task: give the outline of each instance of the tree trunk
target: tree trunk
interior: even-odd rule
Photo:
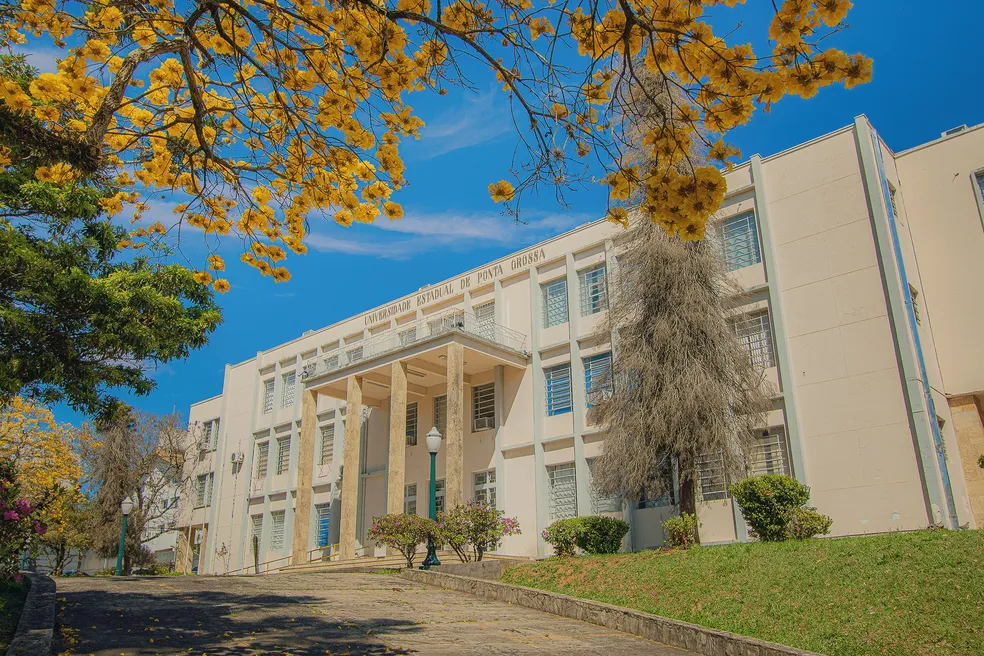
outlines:
[[[696,490],[692,476],[681,472],[680,489],[680,510],[681,514],[686,513],[696,516]],[[694,532],[694,538],[695,544],[700,544],[699,530],[699,526],[695,525]]]

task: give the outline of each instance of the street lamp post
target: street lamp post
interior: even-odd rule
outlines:
[[[124,555],[125,537],[128,516],[134,505],[128,496],[121,504],[122,518],[122,526],[116,566],[116,576],[122,576]]]
[[[432,521],[436,521],[437,517],[436,500],[436,457],[442,441],[442,437],[435,425],[426,436],[426,442],[430,457],[429,509],[429,516]],[[432,535],[428,535],[427,553],[420,569],[427,570],[431,567],[440,565]]]

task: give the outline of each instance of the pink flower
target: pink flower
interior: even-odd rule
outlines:
[[[31,513],[33,509],[29,503],[26,499],[19,499],[15,504],[17,509],[22,516],[27,515]]]
[[[14,582],[19,583],[22,581],[22,576],[20,573],[16,573],[13,578]]]
[[[36,518],[33,522],[33,526],[35,531],[38,535],[45,535],[48,529],[38,520]]]
[[[16,511],[12,510],[4,511],[3,518],[6,521],[17,521],[21,518]]]

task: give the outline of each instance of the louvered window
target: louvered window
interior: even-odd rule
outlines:
[[[445,494],[446,488],[445,479],[437,479],[435,486],[436,490],[435,499],[436,511],[439,513],[444,512],[446,507],[445,502]]]
[[[417,402],[407,403],[406,410],[406,446],[416,446],[418,439],[418,406]]]
[[[473,387],[473,401],[472,405],[473,415],[473,432],[491,429],[495,427],[495,408],[494,383],[490,383]]]
[[[405,498],[404,513],[410,515],[417,515],[417,485],[414,483],[405,485]]]
[[[566,463],[547,467],[549,490],[549,506],[550,520],[566,519],[577,516],[576,479],[574,463]]]
[[[347,351],[347,357],[349,364],[361,361],[363,358],[363,346],[359,346],[354,348]]]
[[[978,192],[982,203],[984,200],[984,171],[980,172],[976,173],[975,177],[978,188]]]
[[[790,475],[790,470],[788,464],[788,451],[784,433],[780,431],[773,431],[759,438],[752,449],[751,458],[751,475],[756,476],[771,474]]]
[[[490,341],[494,341],[495,335],[495,305],[493,301],[475,307],[474,311],[478,335]]]
[[[287,472],[289,468],[290,455],[291,437],[283,437],[277,439],[277,445],[278,451],[277,455],[276,474],[279,475]]]
[[[267,476],[269,457],[269,442],[267,441],[257,445],[257,453],[256,478],[263,479]]]
[[[621,510],[621,504],[617,496],[613,495],[602,495],[596,488],[594,482],[594,476],[595,458],[587,460],[589,476],[589,491],[593,514],[617,512]]]
[[[323,547],[328,546],[329,542],[330,520],[331,508],[330,503],[326,503],[316,505],[316,509],[318,524],[318,547]]]
[[[251,547],[254,552],[258,552],[262,542],[263,516],[262,514],[251,515],[252,524]]]
[[[571,371],[569,362],[561,365],[544,369],[544,373],[546,385],[546,397],[547,415],[552,416],[571,412],[572,408],[571,397]]]
[[[725,474],[723,454],[715,453],[698,457],[697,462],[701,495],[705,501],[726,499],[729,495],[727,478]]]
[[[270,544],[270,549],[274,551],[279,551],[283,549],[284,544],[285,522],[285,510],[281,510],[271,512],[272,528]]]
[[[197,476],[195,490],[195,508],[206,506],[206,491],[208,484],[209,475],[207,474]]]
[[[474,473],[474,499],[476,503],[480,503],[492,507],[496,507],[496,474],[495,469]]]
[[[265,381],[264,382],[263,412],[263,414],[267,414],[272,413],[274,401],[274,386],[275,382],[272,378]]]
[[[447,428],[447,398],[445,394],[434,398],[434,424],[443,437],[445,435]]]
[[[331,464],[333,457],[333,450],[335,430],[334,423],[325,424],[320,427],[321,436],[320,465],[327,465]]]
[[[581,316],[586,316],[598,313],[608,308],[608,295],[606,275],[606,265],[603,263],[578,272],[580,292],[580,304]]]
[[[731,271],[753,265],[761,261],[755,216],[754,212],[750,211],[725,220],[721,226],[723,254],[727,270]]]
[[[732,327],[739,341],[744,347],[753,366],[761,368],[766,368],[775,366],[771,321],[768,310],[762,310],[744,315],[732,321]]]
[[[559,278],[541,285],[542,297],[543,327],[547,328],[568,322],[568,294],[566,278]]]
[[[289,372],[282,376],[283,387],[282,392],[281,407],[285,408],[293,406],[295,397],[296,377],[296,372]]]
[[[591,356],[583,359],[586,397],[588,407],[589,407],[610,397],[612,389],[612,365],[611,352]]]

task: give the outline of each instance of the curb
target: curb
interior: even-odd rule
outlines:
[[[50,577],[27,572],[23,575],[29,586],[29,590],[14,637],[6,652],[8,656],[38,656],[50,654],[52,649],[55,615],[55,600],[56,584]]]
[[[430,571],[404,570],[400,577],[411,581],[472,594],[479,597],[505,602],[606,627],[707,656],[820,656],[815,653],[634,610],[556,593],[491,581]]]

